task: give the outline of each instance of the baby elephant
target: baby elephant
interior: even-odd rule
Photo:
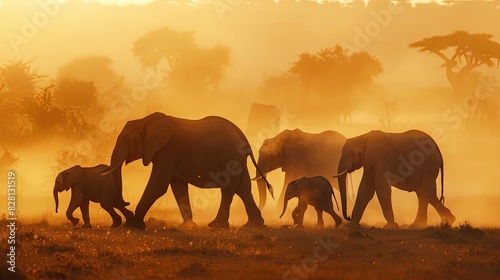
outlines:
[[[91,228],[89,213],[89,201],[100,203],[101,207],[109,213],[114,221],[110,228],[116,228],[122,224],[122,218],[115,212],[114,207],[122,212],[126,219],[127,223],[131,222],[135,216],[132,212],[125,208],[129,203],[124,204],[119,204],[120,198],[118,194],[118,188],[115,184],[112,174],[100,176],[97,172],[109,166],[102,164],[94,167],[82,167],[77,165],[59,173],[56,179],[53,193],[56,205],[56,214],[58,211],[58,192],[67,191],[71,188],[71,199],[66,214],[67,217],[75,227],[79,222],[78,218],[73,217],[73,213],[76,208],[80,207],[84,223],[83,228]]]
[[[324,224],[322,216],[323,211],[329,213],[335,221],[335,228],[339,227],[343,220],[334,212],[332,200],[332,195],[335,200],[338,210],[338,206],[334,192],[328,180],[321,176],[317,176],[315,177],[303,177],[289,183],[286,190],[283,211],[280,218],[283,216],[286,210],[288,201],[294,197],[298,197],[298,206],[293,210],[292,215],[295,224],[297,224],[297,228],[303,228],[303,222],[304,214],[309,204],[315,207],[318,216],[318,220],[315,228],[323,228]]]

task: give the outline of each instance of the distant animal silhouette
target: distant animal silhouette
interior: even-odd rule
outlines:
[[[315,228],[324,228],[324,222],[322,216],[323,211],[324,211],[331,215],[335,222],[335,227],[339,227],[343,220],[334,212],[332,200],[332,195],[336,203],[337,203],[335,195],[332,187],[327,179],[321,176],[309,177],[311,178],[303,177],[289,183],[286,189],[283,210],[280,218],[283,216],[286,210],[288,202],[291,198],[298,197],[298,206],[293,210],[292,215],[295,224],[297,224],[297,228],[303,228],[303,222],[304,214],[309,204],[316,208],[318,219]]]
[[[273,137],[280,132],[281,118],[281,112],[276,106],[272,105],[268,105],[257,103],[253,103],[251,106],[247,121],[248,126],[247,127],[246,134],[250,143],[251,143],[252,147],[256,146],[260,147],[261,144],[266,138]]]
[[[423,131],[413,130],[401,133],[388,133],[377,130],[373,130],[367,133],[347,140],[342,150],[342,154],[338,167],[338,174],[333,177],[338,177],[341,196],[342,210],[345,219],[351,221],[345,226],[352,227],[360,227],[359,222],[368,203],[376,193],[387,223],[383,228],[397,228],[398,226],[395,222],[391,199],[391,186],[411,192],[416,192],[418,199],[418,209],[416,217],[410,228],[419,228],[427,226],[427,208],[429,203],[437,210],[443,221],[452,225],[456,218],[444,204],[444,168],[442,155],[435,141]],[[346,187],[346,173],[350,173],[362,167],[364,171],[359,187],[355,204],[352,213],[352,220],[347,214]],[[441,168],[441,200],[436,195],[436,179]]]
[[[122,224],[122,218],[115,212],[114,208],[120,210],[125,217],[128,223],[133,219],[134,215],[132,212],[126,209],[124,204],[120,203],[120,198],[118,194],[118,189],[112,175],[101,176],[97,172],[107,167],[107,165],[102,164],[92,167],[83,167],[76,165],[59,173],[56,179],[53,191],[56,207],[57,214],[59,205],[58,194],[59,192],[71,190],[71,199],[66,214],[67,217],[75,227],[79,222],[78,218],[73,217],[73,212],[80,206],[84,223],[82,228],[91,228],[89,213],[89,201],[100,203],[101,207],[109,213],[113,220],[111,228],[116,228]]]

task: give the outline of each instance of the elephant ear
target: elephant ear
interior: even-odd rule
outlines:
[[[285,172],[291,168],[304,158],[307,154],[307,142],[304,136],[302,131],[295,129],[297,130],[290,131],[290,135],[284,140],[282,154],[282,171]]]
[[[173,135],[173,129],[168,121],[165,116],[159,116],[159,117],[149,120],[144,128],[143,133],[143,165],[148,166],[153,159],[156,153],[168,143],[171,139]]]
[[[63,185],[62,183],[63,189],[60,191],[64,190],[67,191],[82,180],[84,174],[83,169],[80,165],[76,165],[65,172],[63,176]]]
[[[291,169],[295,165],[304,157],[304,153],[303,148],[302,148],[298,145],[295,143],[290,141],[290,142],[285,143],[282,153],[282,171],[285,172]]]
[[[368,170],[372,168],[378,160],[385,156],[391,149],[391,145],[389,140],[387,136],[382,132],[378,130],[373,131],[369,134],[365,143],[364,152],[364,169]]]

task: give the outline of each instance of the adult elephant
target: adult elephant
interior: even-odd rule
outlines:
[[[234,194],[238,195],[244,203],[249,220],[247,226],[262,226],[264,221],[251,193],[251,184],[246,162],[249,154],[255,166],[255,160],[247,140],[241,130],[235,125],[224,118],[212,116],[197,120],[190,120],[178,118],[156,112],[143,118],[127,122],[117,139],[111,158],[110,168],[103,170],[102,174],[113,173],[116,178],[121,177],[121,168],[124,162],[128,163],[141,159],[145,166],[153,163],[152,172],[144,192],[136,208],[133,226],[139,228],[145,228],[144,217],[154,202],[166,192],[170,183],[184,221],[181,226],[189,227],[194,226],[188,192],[188,183],[201,188],[220,188],[222,193],[222,200],[216,217],[208,226],[215,228],[229,228],[228,220],[230,207]],[[267,185],[272,194],[272,188],[266,181]]]
[[[279,211],[283,209],[284,195],[286,188],[291,181],[304,177],[322,176],[329,179],[328,180],[333,187],[338,187],[337,180],[331,178],[331,171],[337,169],[338,163],[343,145],[347,138],[340,133],[333,131],[326,131],[316,134],[304,132],[298,128],[293,130],[284,130],[276,136],[265,140],[259,150],[259,156],[257,165],[260,171],[265,174],[279,168],[285,173],[285,177],[282,190],[278,200],[277,209]],[[261,209],[265,206],[266,198],[265,181],[261,179],[259,172],[256,172],[260,196],[259,208]]]
[[[368,203],[376,193],[387,223],[383,228],[397,228],[394,217],[391,199],[391,186],[410,192],[416,192],[418,199],[418,209],[416,217],[410,228],[419,228],[427,225],[427,208],[429,203],[436,209],[443,221],[451,224],[455,221],[455,217],[444,205],[444,167],[441,153],[435,141],[427,134],[421,131],[413,130],[401,133],[389,133],[375,130],[353,138],[348,138],[342,150],[337,176],[341,195],[342,210],[344,218],[351,221],[345,225],[351,227],[360,227],[359,222]],[[346,174],[361,168],[365,169],[361,180],[352,214],[352,220],[347,214],[346,183]],[[441,197],[439,200],[436,194],[436,179],[441,168]]]

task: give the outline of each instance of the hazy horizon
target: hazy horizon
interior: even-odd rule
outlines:
[[[202,1],[197,5],[180,4],[174,1],[141,1],[142,5],[121,5],[114,1],[65,1],[46,8],[34,2],[0,1],[0,66],[20,61],[29,62],[39,75],[47,75],[36,82],[36,90],[52,85],[59,89],[65,73],[71,73],[76,60],[98,57],[104,65],[110,59],[109,69],[85,69],[80,79],[85,86],[87,81],[83,74],[96,76],[96,110],[64,111],[82,115],[81,119],[90,131],[97,131],[105,136],[96,145],[92,142],[89,162],[102,157],[107,164],[117,135],[126,121],[141,117],[155,110],[186,118],[198,118],[208,115],[222,115],[235,123],[245,132],[250,105],[255,102],[274,105],[287,114],[287,121],[280,129],[300,128],[311,133],[334,129],[349,138],[374,129],[398,132],[410,129],[421,129],[431,134],[440,128],[446,137],[437,141],[443,151],[447,168],[445,195],[450,198],[450,208],[461,221],[467,220],[483,225],[500,226],[499,222],[494,220],[500,199],[499,176],[495,169],[500,151],[498,116],[500,78],[498,65],[477,67],[472,74],[492,79],[494,93],[477,118],[457,111],[469,102],[468,95],[455,94],[447,78],[443,62],[438,56],[408,46],[425,38],[448,35],[458,31],[491,34],[493,42],[500,42],[500,7],[497,1],[406,1],[394,6],[393,1],[361,1],[319,4],[315,1],[236,1],[230,5],[222,1],[210,3]],[[150,72],[133,51],[135,42],[152,32],[166,27],[177,34],[191,31],[196,51],[189,52],[192,69],[210,57],[200,55],[219,46],[229,54],[226,62],[222,57],[220,83],[205,91],[190,93],[173,90],[170,84],[163,83],[148,91],[147,98],[128,106],[127,112],[113,110],[113,102],[132,92],[135,87],[143,85]],[[0,143],[20,159],[15,167],[20,177],[20,197],[44,196],[36,208],[20,203],[20,210],[33,215],[40,211],[53,214],[52,188],[56,173],[65,165],[79,164],[78,160],[58,161],[58,153],[92,137],[84,128],[71,130],[73,123],[46,128],[47,134],[41,133],[45,118],[41,117],[36,124],[35,117],[20,113],[16,118],[20,123],[20,137],[0,138]],[[362,87],[345,94],[353,104],[347,105],[331,96],[324,97],[316,91],[289,90],[290,83],[284,75],[304,52],[314,54],[337,45],[343,47],[349,54],[364,51],[380,62],[383,71]],[[131,197],[133,211],[149,177],[149,169],[136,162],[125,168],[125,193]],[[414,193],[408,194],[394,188],[393,195],[404,199],[394,202],[395,207],[411,208],[404,220],[413,219],[417,201]],[[489,198],[490,213],[483,215],[486,208],[474,208],[460,199],[469,196]],[[267,199],[267,219],[281,223],[274,215],[274,201]],[[281,190],[282,174],[277,170],[270,175],[276,188]],[[340,120],[344,106],[351,108],[352,124]],[[0,90],[0,104],[14,102],[6,89]],[[169,190],[169,198],[154,206],[176,208]],[[57,105],[64,109],[77,107],[69,98]],[[67,206],[70,193],[61,193],[61,210]],[[117,127],[102,129],[100,121],[107,118]],[[371,221],[380,221],[378,200],[374,197],[375,217]],[[272,77],[284,78],[272,85],[266,88],[266,83]],[[362,171],[353,177],[356,188]],[[186,78],[182,86],[190,83]]]

